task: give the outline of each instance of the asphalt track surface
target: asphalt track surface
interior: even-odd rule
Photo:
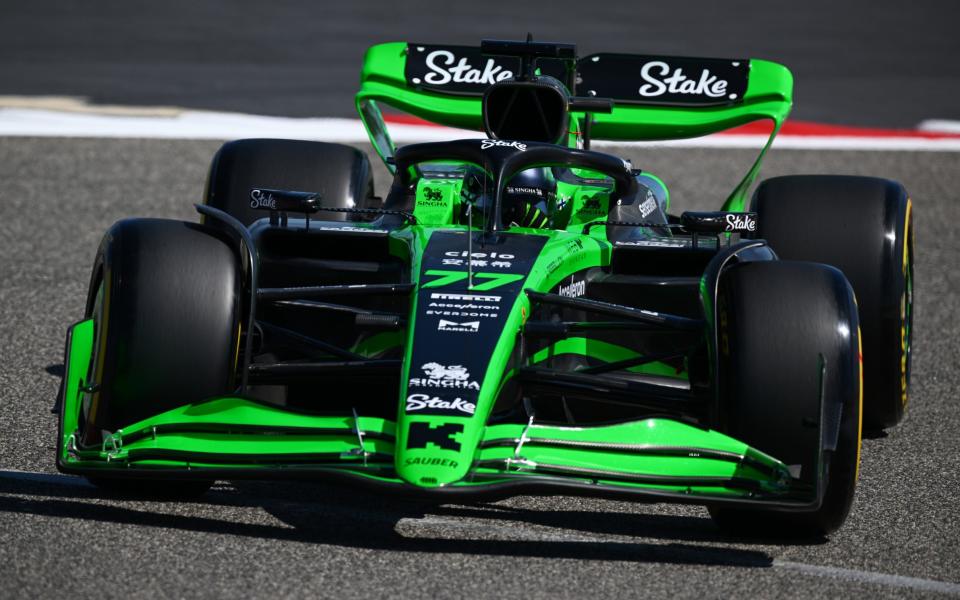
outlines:
[[[581,54],[603,51],[674,55],[765,58],[787,64],[796,76],[794,119],[848,125],[913,128],[924,119],[960,119],[960,35],[960,4],[952,0],[805,0],[801,2],[760,2],[756,0],[627,2],[620,0],[477,1],[417,0],[408,2],[287,0],[266,2],[255,0],[100,0],[91,3],[68,0],[0,1],[0,94],[83,96],[95,103],[149,106],[164,105],[283,116],[354,117],[353,100],[364,50],[373,43],[396,40],[474,45],[484,37],[520,39],[531,31],[537,39],[577,43]]]
[[[916,224],[916,320],[912,399],[907,421],[883,435],[864,440],[860,486],[847,524],[827,540],[787,543],[726,537],[715,528],[704,509],[565,497],[521,497],[475,505],[428,505],[317,483],[221,482],[200,501],[179,503],[106,497],[77,478],[57,475],[54,466],[55,420],[49,411],[59,384],[65,326],[81,317],[90,264],[103,231],[118,218],[137,215],[195,219],[190,205],[200,199],[206,166],[218,142],[0,138],[0,533],[0,596],[5,598],[72,597],[611,597],[929,597],[960,594],[960,518],[957,514],[960,415],[956,408],[960,324],[957,320],[960,244],[955,228],[960,219],[960,153],[773,151],[764,174],[823,172],[884,175],[902,180],[913,193]],[[673,149],[623,154],[672,182],[674,207],[714,208],[750,153],[737,150]],[[682,182],[675,174],[681,161],[688,170]]]

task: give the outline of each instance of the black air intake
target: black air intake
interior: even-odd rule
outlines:
[[[529,81],[501,81],[488,88],[483,97],[483,115],[486,132],[491,138],[500,139],[552,143],[564,143],[568,130],[569,117],[568,112],[569,94],[560,82],[550,77],[539,77]]]

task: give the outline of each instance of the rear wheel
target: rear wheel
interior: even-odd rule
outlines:
[[[264,212],[251,207],[251,190],[255,188],[279,189],[320,193],[322,206],[342,208],[362,208],[368,206],[373,195],[372,169],[367,156],[358,149],[345,145],[320,142],[276,139],[243,139],[225,143],[214,156],[208,175],[205,198],[207,204],[230,214],[246,225],[266,216]],[[322,213],[319,217],[325,220],[346,220],[346,215],[342,213]]]
[[[86,317],[94,319],[95,337],[91,368],[86,380],[93,383],[93,391],[84,395],[81,418],[81,446],[101,446],[104,435],[174,408],[232,392],[238,345],[240,273],[236,253],[215,230],[201,225],[162,219],[129,219],[116,223],[103,238],[93,275]],[[208,488],[211,482],[156,483],[97,478],[92,482],[115,491],[179,491],[191,495]]]
[[[894,426],[903,418],[908,401],[910,376],[913,309],[913,243],[912,204],[904,187],[897,182],[872,177],[803,175],[779,177],[762,182],[754,195],[752,206],[758,213],[758,237],[765,238],[781,259],[811,261],[829,264],[842,270],[856,293],[863,339],[864,379],[864,425],[871,430]]]
[[[729,435],[786,463],[794,476],[812,489],[818,479],[818,455],[822,453],[825,489],[823,504],[814,512],[783,512],[712,507],[711,514],[721,527],[737,532],[756,532],[781,536],[825,534],[838,528],[847,517],[854,495],[859,461],[861,404],[858,318],[849,283],[837,269],[814,263],[774,261],[743,263],[723,273],[718,301],[720,375],[722,404],[720,427]],[[820,426],[820,395],[828,417]],[[821,426],[824,431],[824,441],[820,439]]]

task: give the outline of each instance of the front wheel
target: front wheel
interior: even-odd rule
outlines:
[[[857,310],[849,283],[838,269],[819,264],[783,261],[748,262],[732,267],[721,276],[718,306],[721,407],[721,429],[729,435],[784,462],[801,484],[812,490],[819,480],[825,487],[821,507],[808,513],[711,507],[711,515],[722,528],[738,533],[751,532],[776,536],[821,535],[835,530],[845,521],[853,501],[857,479],[861,434],[861,372]],[[821,395],[827,420],[821,424]]]
[[[241,277],[237,253],[217,230],[201,225],[164,219],[126,219],[115,224],[104,236],[93,271],[86,315],[94,320],[94,344],[90,368],[85,380],[93,384],[83,398],[80,417],[80,445],[88,448],[101,446],[105,435],[175,408],[233,392],[238,353]],[[153,483],[97,478],[92,482],[113,491],[148,490]],[[156,490],[183,489],[187,494],[206,489],[211,482],[156,483]]]

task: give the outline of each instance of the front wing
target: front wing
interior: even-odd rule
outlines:
[[[66,370],[61,398],[57,465],[61,472],[102,477],[193,478],[341,478],[402,493],[447,497],[522,493],[587,495],[708,504],[731,503],[800,511],[817,510],[822,500],[822,473],[816,486],[802,486],[783,463],[726,435],[670,419],[653,418],[607,426],[568,427],[534,423],[488,425],[466,478],[442,487],[423,479],[415,483],[402,480],[395,469],[396,422],[357,414],[349,417],[303,414],[244,397],[221,397],[167,411],[106,436],[100,449],[78,449],[75,439],[85,370],[91,356],[93,321],[76,323],[68,339]],[[432,464],[442,469],[445,458],[436,458]]]

